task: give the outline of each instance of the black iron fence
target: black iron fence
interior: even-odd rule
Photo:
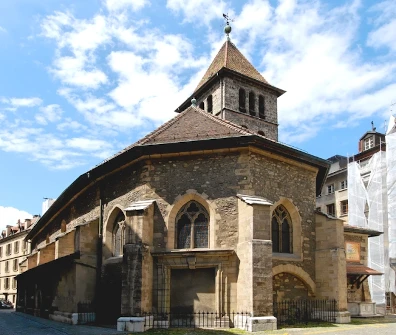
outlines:
[[[77,304],[78,320],[78,324],[84,324],[91,323],[95,322],[96,317],[95,312],[94,306],[91,302],[87,301],[89,302],[80,302]]]
[[[337,303],[336,300],[289,300],[291,301],[274,302],[273,307],[273,312],[277,320],[278,327],[284,325],[289,325],[306,323],[311,322],[336,322]]]
[[[247,320],[250,314],[245,312],[238,313],[238,312],[227,313],[209,312],[197,312],[195,313],[146,313],[143,315],[145,319],[145,330],[152,328],[231,328],[235,327],[242,328],[246,325]]]

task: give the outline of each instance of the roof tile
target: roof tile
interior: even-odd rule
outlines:
[[[232,42],[226,41],[221,48],[218,53],[213,60],[205,74],[199,83],[195,90],[196,91],[206,82],[222,68],[226,68],[234,71],[251,78],[262,82],[268,84],[268,83],[264,78],[245,57],[237,48]]]

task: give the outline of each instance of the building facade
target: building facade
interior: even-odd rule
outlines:
[[[34,219],[27,219],[23,222],[18,221],[17,225],[13,226],[9,225],[2,232],[0,238],[0,298],[11,301],[14,305],[16,303],[17,287],[17,283],[16,276],[22,271],[20,265],[26,257],[28,253],[28,245],[25,239],[33,223],[34,223],[38,220],[39,216],[34,216]]]
[[[115,323],[122,329],[127,329],[131,323],[138,323],[143,313],[170,313],[204,311],[229,315],[233,311],[247,311],[250,315],[242,327],[252,331],[276,328],[273,302],[294,299],[335,299],[338,304],[337,322],[347,322],[347,281],[344,245],[344,228],[342,221],[315,211],[315,200],[322,188],[329,166],[328,162],[278,142],[277,98],[285,92],[268,83],[228,39],[220,50],[193,94],[176,111],[178,115],[137,142],[76,179],[57,199],[28,234],[33,249],[26,261],[26,271],[19,275],[17,310],[61,321],[77,323],[82,312],[102,322]],[[241,319],[228,320],[241,327]]]

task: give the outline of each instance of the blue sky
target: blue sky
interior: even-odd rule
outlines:
[[[278,101],[278,107],[281,141],[323,158],[337,154],[350,155],[357,152],[357,142],[373,121],[379,131],[384,131],[386,121],[396,108],[396,72],[396,4],[395,0],[375,1],[283,0],[279,1],[147,0],[15,0],[0,2],[0,227],[41,212],[43,197],[55,198],[77,177],[103,160],[141,137],[173,116],[173,112],[192,92],[224,40],[222,13],[227,13],[233,18],[231,39],[271,84],[287,91]]]

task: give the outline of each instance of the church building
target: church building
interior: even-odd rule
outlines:
[[[176,109],[176,116],[146,136],[76,179],[57,199],[27,235],[32,251],[26,261],[26,271],[18,276],[17,310],[65,322],[80,323],[83,315],[89,320],[118,324],[122,330],[133,322],[139,331],[143,313],[189,313],[201,311],[230,315],[233,311],[250,313],[242,327],[251,331],[277,328],[273,303],[292,299],[335,299],[337,303],[337,322],[348,322],[346,294],[346,268],[342,221],[315,212],[315,199],[320,193],[329,168],[329,162],[278,142],[278,120],[277,99],[286,92],[269,84],[229,39],[230,26],[226,25],[227,38],[192,95]],[[230,321],[238,327],[238,319]]]

